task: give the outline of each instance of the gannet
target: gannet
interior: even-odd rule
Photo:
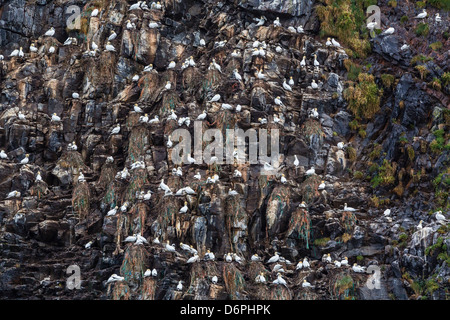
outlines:
[[[214,47],[217,48],[221,48],[225,46],[227,42],[227,40],[222,40],[224,41],[215,42]]]
[[[138,3],[133,4],[130,6],[128,11],[135,10],[141,10],[141,1],[136,2]]]
[[[4,60],[4,56],[0,54],[0,61]]]
[[[189,61],[189,66],[195,67],[196,65],[196,64],[193,59],[193,56],[190,56]]]
[[[230,104],[224,103],[222,103],[221,108],[225,110],[232,110],[233,108]]]
[[[199,44],[201,46],[205,46],[206,44],[205,40],[204,39],[200,39]]]
[[[115,52],[115,49],[113,45],[110,45],[112,44],[108,41],[105,47],[106,50],[108,51]]]
[[[10,57],[24,57],[24,54],[22,50],[22,47],[18,48],[20,49],[16,49],[11,52]]]
[[[153,277],[156,277],[157,275],[158,274],[156,269],[154,268],[153,267],[151,274]]]
[[[190,164],[191,164],[195,163],[195,159],[193,158],[192,157],[189,153],[187,156],[187,158],[186,158],[189,163]]]
[[[284,106],[284,105],[279,96],[277,96],[274,100],[274,102],[275,104],[280,106]]]
[[[98,48],[98,46],[93,40],[91,44],[91,49],[93,50],[97,50]]]
[[[231,52],[231,57],[239,57],[240,55],[236,49],[234,50],[233,50],[232,54]]]
[[[152,2],[151,7],[151,9],[161,10],[162,8],[162,6],[160,2]]]
[[[302,285],[303,288],[307,288],[310,287],[308,288],[312,287],[310,283],[305,279],[304,278]]]
[[[60,117],[55,114],[57,113],[53,113],[52,118],[51,116],[51,121],[54,122],[60,122],[61,120],[61,118]]]
[[[317,55],[315,53],[314,56],[314,66],[318,67],[320,64],[317,59]]]
[[[52,37],[55,33],[55,31],[54,27],[52,27],[47,31],[45,32],[44,36],[48,36]]]
[[[231,257],[231,253],[227,253],[225,258],[226,262],[232,262],[233,260],[232,255]]]
[[[175,247],[174,245],[170,245],[169,241],[167,239],[167,243],[165,245],[165,249],[169,252],[175,252]]]
[[[24,114],[20,111],[18,113],[18,118],[21,120],[25,120],[26,119]]]
[[[26,154],[24,158],[20,161],[20,164],[27,164],[29,161],[29,154]]]
[[[282,48],[278,45],[275,49],[276,52],[278,53],[282,53]]]
[[[220,94],[216,94],[207,102],[215,102],[219,101],[221,97]]]
[[[290,86],[294,86],[294,84],[295,84],[292,76],[291,75],[288,83]]]
[[[198,171],[196,175],[194,175],[194,177],[195,179],[200,180],[201,180],[201,176],[199,172]]]
[[[118,274],[114,274],[110,276],[106,283],[107,284],[114,282],[119,282],[124,281],[125,278],[117,275]]]
[[[211,280],[213,284],[217,284],[218,280],[217,276],[213,276]]]
[[[297,28],[297,32],[300,33],[304,33],[304,29],[302,25],[299,25]]]
[[[175,61],[171,61],[168,66],[167,69],[171,69],[175,68],[176,64]]]
[[[183,214],[187,212],[188,210],[187,202],[185,200],[184,205],[179,211],[179,213],[182,213]]]
[[[299,165],[299,161],[297,157],[297,155],[294,155],[295,160],[294,161],[293,163],[295,167],[298,167]]]
[[[95,242],[91,240],[90,242],[89,240],[89,242],[85,244],[85,249],[90,249],[92,245],[92,244]]]
[[[306,256],[303,260],[303,268],[310,268],[310,264],[307,259]]]
[[[260,56],[264,57],[266,54],[263,48],[261,46],[258,51],[259,55]]]
[[[127,236],[124,240],[124,242],[131,243],[132,243],[136,242],[137,238],[136,234],[131,235],[133,236]]]
[[[125,202],[120,208],[121,212],[125,212],[127,211],[128,203],[126,200]]]
[[[394,33],[395,31],[396,30],[392,27],[389,28],[382,33],[382,35],[390,35]]]
[[[35,43],[32,43],[30,46],[29,50],[31,51],[29,52],[37,52],[38,50],[38,49],[35,45]]]
[[[402,51],[408,49],[409,47],[409,45],[405,44],[404,45],[403,44],[401,48],[400,48]]]
[[[294,26],[289,26],[288,29],[290,32],[295,33],[297,32],[296,28],[292,27]]]
[[[220,65],[217,64],[214,58],[212,59],[212,63],[215,69],[219,71],[221,74],[221,69]]]
[[[242,78],[237,69],[234,69],[233,74],[236,80],[241,81],[242,79]]]
[[[133,108],[134,112],[138,113],[142,113],[144,111],[137,105],[139,104],[134,104]]]
[[[108,38],[108,41],[113,41],[117,36],[117,35],[114,30],[112,30]]]
[[[272,282],[275,284],[277,284],[287,286],[287,283],[286,282],[282,277],[280,273],[278,273],[277,278],[277,279]]]
[[[118,208],[118,206],[115,206],[114,208],[108,211],[107,216],[112,216],[116,215]]]
[[[331,40],[332,45],[335,47],[341,48],[341,46],[339,42],[337,42],[333,37]]]
[[[193,263],[197,261],[198,261],[199,257],[196,253],[194,256],[188,259],[186,263],[191,264],[189,263]]]
[[[72,44],[74,38],[70,37],[68,37],[63,44],[64,46],[68,46]]]
[[[282,265],[277,263],[274,267],[273,266],[272,272],[284,272],[283,266]],[[281,270],[283,271],[280,271]]]
[[[283,84],[283,88],[288,91],[292,91],[291,85],[290,87],[286,82],[286,79],[284,79]]]
[[[0,158],[3,159],[8,159],[8,157],[4,150],[1,150],[0,153]]]
[[[300,66],[303,67],[307,66],[306,65],[306,58],[304,55],[301,62],[300,61]]]
[[[51,46],[48,51],[50,53],[54,53],[56,50],[57,49],[53,46]]]
[[[352,267],[352,270],[357,273],[364,273],[365,271],[365,267],[360,266],[355,263],[354,263]]]
[[[77,92],[73,92],[72,94],[72,98],[74,99],[78,99],[79,98],[79,94]]]
[[[259,70],[256,75],[258,79],[265,79],[265,75],[263,74],[261,70]]]
[[[123,179],[127,179],[130,175],[127,168],[126,167],[122,170],[121,174],[121,178]]]
[[[154,65],[150,64],[148,65],[144,68],[143,72],[151,72],[153,70],[153,66]]]
[[[169,81],[167,81],[165,87],[166,90],[170,90],[171,88],[171,82]]]
[[[305,173],[307,176],[315,174],[315,170],[313,166],[310,168],[310,169],[305,172]]]
[[[210,252],[210,250],[206,250],[208,251],[206,252],[204,258],[208,260],[213,261],[215,260],[215,256],[214,253]]]
[[[236,191],[234,190],[232,190],[230,189],[228,193],[228,195],[233,196],[240,194]]]
[[[323,181],[320,182],[322,183],[318,186],[318,190],[324,190],[325,188],[325,182]]]
[[[253,18],[253,20],[257,22],[256,27],[258,27],[264,25],[266,18],[263,16],[259,17],[261,18]]]
[[[132,22],[129,20],[127,20],[127,29],[131,30],[132,29],[136,29],[136,24],[135,26],[134,22]]]
[[[446,221],[446,219],[444,215],[443,216],[442,211],[438,211],[435,213],[435,217],[438,222],[442,223]]]
[[[258,121],[262,124],[267,124],[267,119],[265,118],[258,118]]]
[[[368,23],[366,27],[368,28],[366,29],[372,30],[376,27],[377,23],[375,20],[374,22],[372,22]]]
[[[332,261],[330,254],[328,253],[325,258],[325,262],[329,263],[333,262]]]
[[[275,27],[281,27],[281,24],[278,16],[274,21],[273,24]]]
[[[9,192],[6,198],[7,199],[16,197],[20,197],[21,193],[20,192],[15,190],[16,191],[13,191]]]
[[[311,87],[314,89],[317,89],[318,88],[318,84],[316,83],[314,79],[312,79]]]
[[[269,263],[274,263],[278,261],[280,257],[278,253],[279,252],[275,252],[274,256],[273,256],[266,262]]]
[[[233,253],[233,256],[234,260],[240,264],[242,264],[242,260],[244,260],[235,253]]]
[[[343,142],[339,142],[337,145],[337,146],[339,150],[343,150],[344,148],[344,143]]]
[[[182,291],[183,288],[182,281],[180,280],[177,285],[177,289],[178,291]]]
[[[282,174],[281,177],[280,182],[284,184],[288,183],[287,182],[287,179],[286,179],[284,174]]]
[[[144,274],[144,279],[146,277],[150,277],[151,275],[151,270],[149,269],[147,269]]]
[[[258,262],[256,261],[261,261],[261,258],[258,256],[259,255],[255,253],[253,256],[252,254],[251,261]]]
[[[260,272],[259,277],[259,283],[263,283],[262,284],[266,283],[266,280],[263,272]]]
[[[326,42],[326,46],[332,46],[331,38],[328,37]]]
[[[159,27],[159,24],[157,22],[151,21],[150,21],[148,26],[149,26],[150,29],[154,29]]]
[[[242,173],[238,170],[236,168],[233,173],[233,177],[237,177],[238,178],[242,177]]]
[[[202,114],[198,115],[196,119],[197,120],[204,120],[206,118],[207,114],[205,110],[203,110]]]
[[[160,242],[158,238],[159,237],[155,237],[155,239],[151,242],[154,244],[160,244]]]
[[[436,13],[435,18],[435,22],[440,23],[442,21],[439,13]]]
[[[422,19],[428,16],[427,15],[426,9],[423,9],[422,13],[418,14],[415,18],[416,19]]]
[[[121,128],[119,123],[118,125],[117,123],[116,127],[115,127],[111,130],[111,134],[117,134],[119,133]]]
[[[148,116],[148,114],[144,114],[144,116],[140,116],[139,121],[139,122],[143,123],[147,123],[149,119]]]
[[[155,123],[159,123],[159,119],[158,115],[154,115],[156,116],[154,118],[149,120],[148,123],[150,124]]]
[[[296,270],[299,270],[303,268],[303,264],[301,260],[300,260],[296,266]]]
[[[78,182],[85,182],[85,178],[82,172],[80,172],[80,174],[78,178]]]
[[[132,78],[132,80],[133,82],[137,82],[139,79],[139,75],[135,74]]]
[[[347,207],[347,203],[345,203],[344,206],[344,211],[354,212],[357,210],[351,207]]]
[[[390,215],[391,211],[390,209],[386,209],[383,214],[383,215],[387,217],[388,216]]]

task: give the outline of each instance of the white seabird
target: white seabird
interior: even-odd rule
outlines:
[[[167,239],[167,243],[165,245],[165,249],[169,252],[175,252],[175,247],[174,245],[170,245],[169,241]]]
[[[109,278],[106,283],[107,284],[114,282],[119,282],[124,281],[125,278],[117,275],[118,274],[112,274]]]
[[[365,271],[365,267],[360,266],[355,263],[354,263],[352,267],[352,270],[357,273],[364,273]]]
[[[418,14],[415,18],[416,19],[422,19],[428,16],[427,15],[426,9],[423,9],[422,13]]]
[[[279,96],[278,96],[274,99],[274,103],[279,106],[284,106],[284,105]]]
[[[358,211],[357,210],[351,207],[349,207],[348,208],[347,203],[344,204],[344,209],[342,210],[352,212]]]
[[[24,158],[20,161],[20,164],[27,164],[29,161],[29,154],[26,154]]]
[[[106,50],[111,52],[115,52],[115,47],[108,41],[105,47]]]
[[[8,159],[8,157],[4,150],[1,150],[0,153],[0,159]]]
[[[278,16],[274,21],[273,24],[275,27],[280,27],[282,26],[280,21]]]
[[[217,284],[218,280],[218,277],[217,276],[213,276],[211,280],[213,284]]]
[[[307,259],[306,256],[303,260],[303,268],[310,268],[310,264]]]
[[[257,255],[259,254],[254,253],[256,254],[252,255],[251,260],[252,261],[256,262],[261,261],[261,258]]]
[[[112,30],[108,38],[108,41],[113,41],[117,36],[116,32],[113,30]]]
[[[395,31],[396,30],[392,27],[389,28],[382,33],[382,35],[390,35],[394,33]]]
[[[199,257],[196,253],[195,255],[188,259],[186,263],[191,264],[189,263],[193,263],[199,260]]]
[[[45,32],[44,36],[48,36],[51,37],[55,34],[55,30],[54,27],[52,27],[47,31]]]
[[[188,210],[187,202],[185,200],[184,205],[179,211],[179,213],[182,213],[183,214],[187,212]]]
[[[305,172],[305,173],[307,176],[315,174],[315,170],[313,166],[310,168],[310,169]]]
[[[119,123],[118,125],[117,123],[116,127],[115,127],[111,130],[111,134],[117,134],[119,133],[121,128]]]
[[[277,253],[279,252],[275,252],[274,256],[273,256],[266,262],[269,263],[273,263],[277,262],[280,258],[279,254]]]
[[[178,291],[182,291],[183,287],[181,279],[178,283],[177,288]]]
[[[116,215],[118,208],[118,206],[115,206],[114,208],[108,211],[107,216],[112,216]]]
[[[316,80],[312,79],[311,87],[314,89],[318,89],[318,84],[314,81]]]
[[[272,282],[275,284],[283,285],[287,287],[287,283],[286,280],[283,279],[280,273],[278,273],[277,278],[277,279]]]
[[[200,180],[201,180],[201,176],[199,172],[198,171],[196,175],[194,175],[194,177],[195,179]]]
[[[325,183],[325,181],[321,181],[321,184],[319,184],[318,189],[319,190],[324,190],[326,186]]]
[[[312,287],[310,283],[305,279],[304,278],[302,285],[303,288],[310,288]]]
[[[216,94],[211,98],[212,99],[207,102],[211,102],[209,103],[214,102],[215,102],[219,101],[221,97],[220,94]]]
[[[20,197],[21,193],[18,191],[14,190],[14,191],[9,192],[6,198],[7,199],[13,198],[16,197],[18,197],[16,198]]]
[[[283,84],[283,88],[288,91],[292,91],[292,90],[291,86],[286,83],[286,79],[284,79]]]

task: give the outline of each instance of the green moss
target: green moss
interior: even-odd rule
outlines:
[[[427,68],[423,65],[418,65],[414,67],[416,68],[414,69],[418,70],[420,75],[421,79],[423,79],[427,76],[429,72]]]
[[[348,155],[348,159],[351,161],[355,161],[357,156],[356,151],[353,147],[350,146],[346,148],[347,153]]]
[[[350,59],[346,59],[345,61],[344,59],[344,66],[346,69],[348,73],[347,74],[347,78],[352,81],[356,81],[358,78],[358,77],[362,70],[361,66],[357,64],[352,62]]]
[[[407,148],[408,158],[411,160],[409,161],[413,161],[415,157],[415,152],[413,147],[412,146],[408,146]]]
[[[450,10],[450,1],[448,0],[428,0],[427,3],[432,6],[437,7],[435,8],[442,9],[448,11]]]
[[[448,85],[450,82],[450,72],[446,72],[442,75],[441,79],[441,83],[442,83],[444,87]]]
[[[430,43],[430,48],[434,50],[435,51],[436,51],[440,50],[443,46],[442,42],[438,41],[436,42],[435,42],[431,44]]]
[[[424,1],[417,1],[416,4],[418,8],[422,8],[421,9],[426,7],[426,0]]]
[[[393,85],[395,78],[393,75],[387,74],[382,74],[381,77],[381,79],[383,83],[384,87],[389,88]]]
[[[433,132],[436,138],[430,143],[430,147],[433,152],[435,153],[439,153],[443,151],[445,142],[444,135],[445,133],[443,129],[441,130],[437,130]]]
[[[367,134],[365,130],[364,129],[360,129],[358,132],[358,133],[361,137],[362,138],[364,139],[365,138]]]
[[[326,245],[329,240],[330,242],[330,238],[325,237],[323,238],[315,239],[314,244],[316,246],[324,246]]]
[[[356,171],[353,173],[353,177],[356,179],[362,180],[364,177],[364,173],[360,171]]]
[[[373,188],[375,188],[379,186],[380,185],[386,186],[394,183],[395,181],[395,177],[394,177],[396,166],[394,166],[391,162],[384,158],[382,166],[381,165],[378,169],[378,173],[372,178],[371,183]]]
[[[419,23],[416,28],[415,31],[416,35],[419,36],[427,36],[429,32],[429,27],[427,23]]]
[[[374,146],[374,148],[370,154],[369,153],[369,158],[372,160],[379,158],[381,154],[382,148],[382,146],[377,143]]]
[[[433,59],[434,58],[430,57],[421,54],[413,57],[410,62],[411,62],[412,65],[417,64],[419,62],[425,63],[429,61],[432,61]]]
[[[359,128],[359,124],[357,120],[355,119],[353,120],[350,122],[349,121],[349,126],[351,130],[357,130]]]
[[[392,8],[396,8],[397,6],[397,1],[395,0],[390,0],[388,3],[388,5],[392,7]]]
[[[406,16],[402,16],[400,20],[401,23],[403,24],[407,22],[408,20],[409,22],[409,17],[405,15]]]
[[[367,119],[371,119],[379,110],[380,106],[380,102],[383,91],[382,89],[378,89],[377,85],[375,83],[373,75],[362,73],[358,75],[358,82],[355,86],[351,86],[344,91],[343,95],[348,103],[348,107],[353,114],[358,118],[362,117]]]
[[[360,255],[359,254],[356,258],[358,263],[361,263],[364,259],[364,257]]]

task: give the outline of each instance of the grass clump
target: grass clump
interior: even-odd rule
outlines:
[[[386,158],[385,160],[384,158],[383,163],[378,169],[378,173],[373,177],[371,181],[373,189],[381,185],[385,186],[394,183],[395,179],[394,175],[396,170],[396,165],[397,164],[389,162]]]
[[[358,74],[358,82],[357,84],[346,89],[343,94],[344,98],[348,101],[348,107],[353,114],[358,118],[363,118],[370,119],[379,111],[380,107],[380,103],[381,97],[383,90],[378,88],[374,80],[374,76],[369,74],[363,73]]]
[[[415,31],[416,35],[419,36],[427,36],[429,33],[429,27],[427,23],[419,23],[416,28]]]
[[[316,246],[325,246],[328,242],[329,240],[330,242],[330,238],[326,237],[323,238],[315,239],[314,244]]]
[[[443,46],[442,42],[438,41],[436,42],[435,42],[431,44],[430,43],[430,48],[434,50],[435,51],[436,51],[440,50]]]
[[[344,66],[346,69],[348,73],[347,76],[348,79],[352,81],[356,81],[358,78],[358,77],[362,70],[362,68],[361,66],[357,64],[352,62],[350,59],[346,59],[345,61],[344,59]]]
[[[429,61],[432,61],[433,59],[434,58],[430,57],[421,54],[413,57],[410,62],[411,62],[412,65],[419,63],[417,62],[425,63]]]
[[[387,74],[382,74],[381,77],[382,82],[384,87],[387,88],[391,88],[394,83],[395,77],[393,75]]]

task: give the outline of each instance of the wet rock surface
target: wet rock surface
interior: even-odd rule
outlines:
[[[378,86],[382,86],[382,74],[394,74],[393,84],[384,87],[379,111],[366,123],[350,111],[344,92],[352,83],[345,65],[350,56],[344,49],[326,45],[321,34],[316,1],[161,1],[162,8],[129,10],[132,1],[36,1],[10,0],[0,2],[0,71],[0,150],[0,298],[5,299],[292,299],[447,299],[450,281],[448,208],[449,172],[448,131],[449,127],[448,82],[438,90],[428,83],[448,72],[448,39],[434,59],[423,63],[429,72],[423,78],[410,60],[424,49],[413,39],[408,50],[399,49],[414,32],[402,27],[397,35],[376,35],[369,58]],[[273,174],[263,175],[264,163],[251,164],[234,160],[227,164],[174,164],[175,129],[184,129],[193,136],[197,128],[206,129],[267,129],[270,138],[279,132],[280,167]],[[80,30],[65,28],[71,4],[81,8]],[[74,265],[80,267],[80,289],[69,290],[67,269]],[[405,11],[392,13],[390,17],[415,16],[415,11],[407,4]],[[439,27],[432,21],[437,10],[429,7],[431,34]],[[370,285],[374,266],[381,276],[374,287]],[[141,235],[148,243],[125,241],[127,237]],[[442,28],[448,28],[448,12],[441,10]],[[24,57],[10,57],[12,50],[23,47]],[[297,270],[297,263],[307,258],[311,266]],[[365,267],[362,273],[351,268],[354,263]],[[199,261],[187,263],[197,250]],[[272,264],[267,261],[278,253],[281,258]],[[124,279],[107,282],[113,273]],[[56,29],[53,36],[43,35],[52,27]],[[278,273],[287,283],[277,285]],[[291,91],[282,85],[292,79]],[[346,258],[349,266],[335,265]],[[97,16],[90,16],[95,7],[100,10]],[[165,185],[173,191],[170,196],[164,191]],[[446,220],[436,218],[439,209]],[[205,111],[206,118],[193,122]],[[281,26],[272,24],[278,16]],[[115,51],[106,50],[109,41]],[[267,20],[257,25],[262,15]],[[108,41],[113,31],[118,36]],[[155,269],[156,276],[145,274]],[[267,283],[258,280],[262,273]],[[306,279],[311,288],[302,285]],[[72,44],[64,44],[71,36]]]

